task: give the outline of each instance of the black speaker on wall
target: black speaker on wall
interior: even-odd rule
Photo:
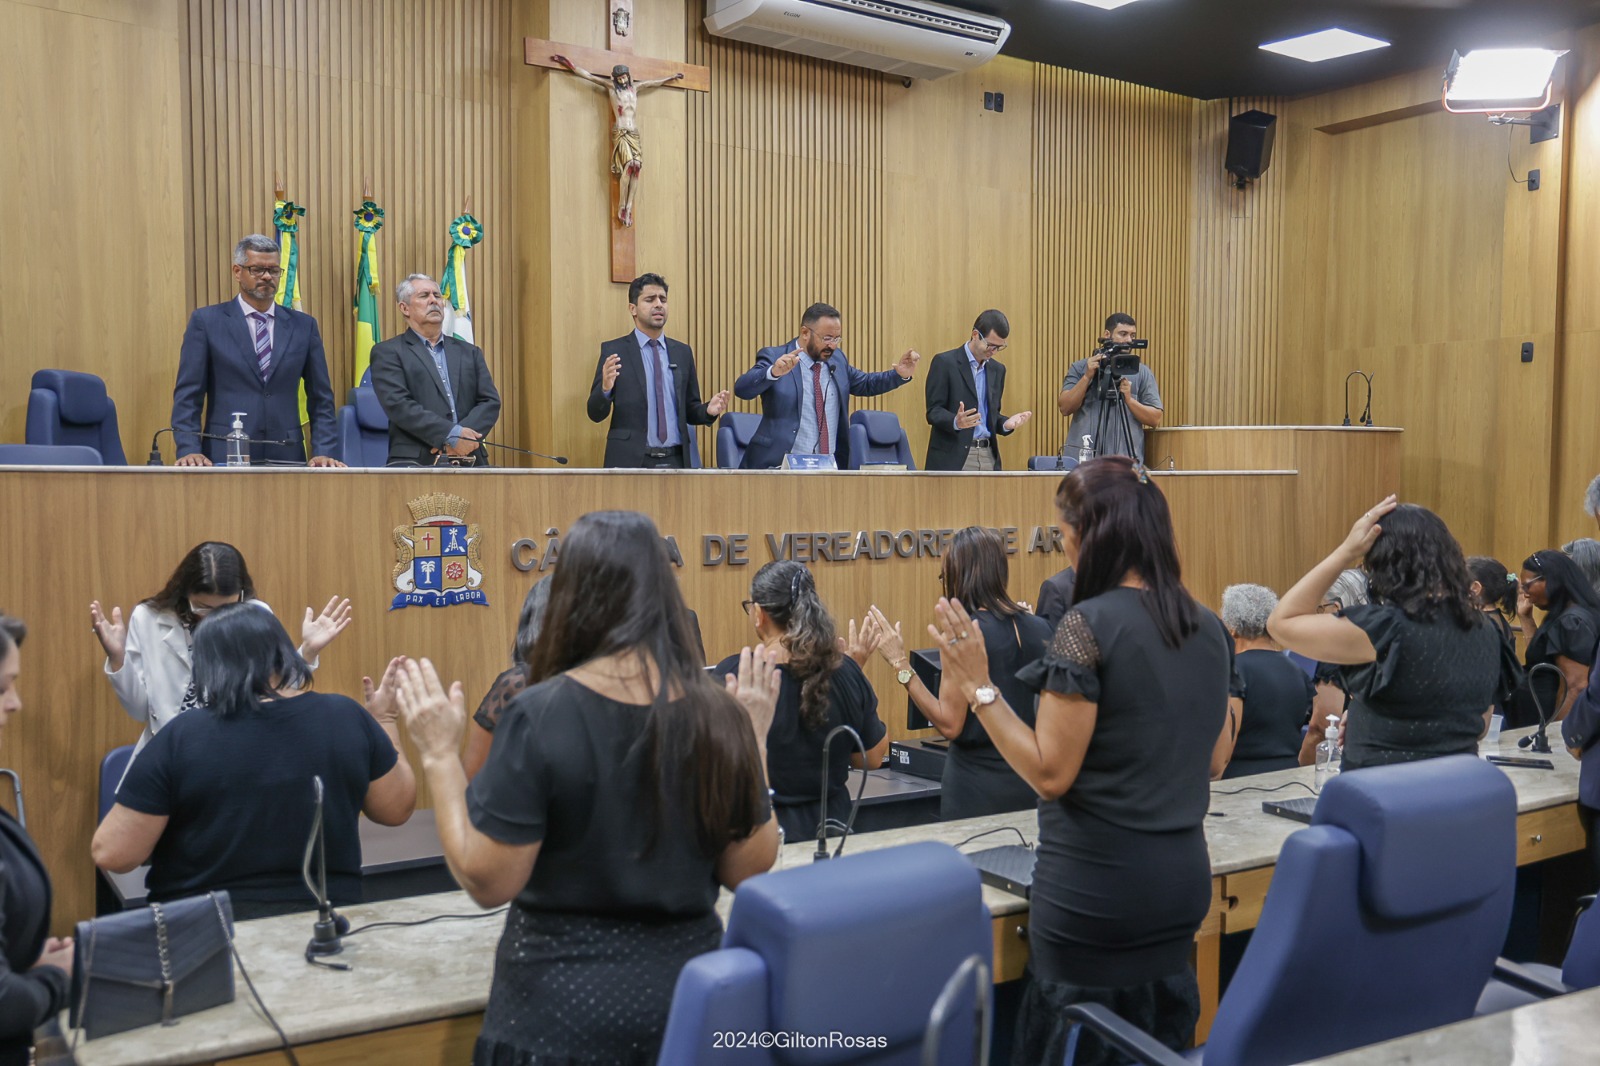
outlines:
[[[1275,134],[1276,116],[1259,110],[1252,109],[1230,117],[1225,169],[1237,179],[1236,184],[1242,187],[1248,181],[1259,179],[1270,164]]]

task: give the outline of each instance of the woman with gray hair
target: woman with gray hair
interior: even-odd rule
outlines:
[[[1581,538],[1564,544],[1561,550],[1575,562],[1596,592],[1600,594],[1600,542],[1592,538]]]
[[[1311,712],[1315,692],[1305,672],[1287,659],[1266,631],[1266,622],[1279,601],[1274,591],[1254,583],[1229,586],[1223,593],[1221,618],[1235,642],[1237,671],[1243,684],[1243,714],[1231,759],[1221,776],[1226,779],[1296,767],[1301,744],[1301,732]]]

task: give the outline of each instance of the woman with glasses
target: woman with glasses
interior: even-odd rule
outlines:
[[[913,674],[898,622],[892,625],[875,605],[869,614],[868,627],[877,635],[876,649],[894,669],[913,700],[942,736],[951,741],[941,780],[940,818],[953,820],[1027,809],[1036,805],[1038,796],[996,749],[978,715],[972,713],[958,686],[944,684],[936,697]],[[946,597],[959,600],[973,617],[982,635],[993,680],[1017,715],[1031,727],[1035,721],[1035,696],[1016,676],[1019,669],[1043,656],[1053,630],[1046,622],[1023,609],[1007,592],[1008,568],[1004,541],[994,530],[976,526],[958,530],[945,554],[941,570],[941,590]]]
[[[787,841],[816,838],[823,818],[842,827],[849,817],[852,793],[848,782],[850,766],[869,770],[880,766],[888,747],[887,729],[877,714],[877,696],[857,663],[839,650],[835,623],[820,598],[812,574],[802,563],[778,560],[762,567],[754,576],[743,607],[768,656],[777,663],[781,682],[776,709],[766,739],[768,777],[778,821]],[[845,733],[835,737],[827,752],[827,807],[824,813],[821,793],[825,738],[839,725],[849,725],[858,735],[866,752],[860,752]],[[737,672],[739,656],[729,656],[712,668],[713,675],[722,678]]]
[[[136,605],[125,623],[120,607],[113,607],[108,617],[98,599],[90,604],[92,628],[105,654],[104,671],[128,716],[146,724],[135,749],[135,757],[161,728],[179,714],[199,705],[192,678],[191,651],[195,627],[209,612],[231,603],[248,602],[270,613],[269,605],[255,598],[255,588],[241,553],[230,544],[204,541],[189,551],[160,591]],[[334,596],[318,615],[308,606],[302,625],[299,653],[314,671],[322,650],[351,622],[350,600]]]
[[[1389,497],[1357,519],[1344,541],[1285,594],[1268,620],[1268,631],[1282,645],[1325,663],[1337,664],[1351,701],[1348,729],[1343,730],[1345,770],[1475,752],[1493,703],[1516,665],[1503,655],[1499,634],[1469,599],[1470,581],[1464,555],[1443,521],[1430,510]],[[1317,612],[1322,593],[1342,570],[1360,564],[1367,575],[1370,603],[1329,614]]]
[[[1563,720],[1578,694],[1586,688],[1600,638],[1600,598],[1576,562],[1564,553],[1552,549],[1535,552],[1523,562],[1517,611],[1523,633],[1532,635],[1525,648],[1524,662],[1529,674],[1511,702],[1505,728],[1520,728],[1537,725],[1542,714],[1550,721]],[[1560,670],[1560,681],[1545,669],[1536,675],[1531,672],[1541,664],[1552,664]],[[1534,608],[1546,612],[1535,630]]]

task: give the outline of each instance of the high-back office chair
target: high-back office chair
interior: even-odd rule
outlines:
[[[135,745],[125,745],[113,749],[104,757],[100,766],[98,804],[98,821],[102,821],[114,804],[117,788],[133,756]]]
[[[698,427],[688,426],[687,453],[688,469],[701,469],[703,465],[698,442],[699,436]]]
[[[127,465],[120,438],[115,404],[108,396],[103,379],[93,374],[64,370],[46,369],[35,372],[32,378],[26,416],[25,442],[32,445],[74,445],[92,448],[100,454],[102,465]]]
[[[1600,907],[1593,906],[1593,897],[1589,897],[1589,905],[1577,918],[1561,968],[1538,963],[1515,963],[1502,959],[1497,962],[1494,981],[1490,982],[1479,1001],[1477,1014],[1489,1014],[1530,1004],[1539,1000],[1600,986]]]
[[[81,445],[0,444],[0,465],[67,466],[103,466],[102,453],[93,447]]]
[[[1293,834],[1283,845],[1257,928],[1217,1012],[1204,1053],[1205,1066],[1278,1066],[1332,1054],[1470,1018],[1491,972],[1510,921],[1516,862],[1516,794],[1503,771],[1466,755],[1344,773],[1324,787],[1310,828]],[[1138,1061],[1173,1066],[1194,1060],[1178,1056],[1097,1004],[1069,1007],[1068,1016],[1101,1034]]]
[[[864,853],[752,878],[738,888],[721,949],[692,959],[679,975],[659,1061],[664,1066],[711,1060],[747,1066],[804,1063],[827,1066],[916,1066],[932,1010],[947,982],[975,954],[986,967],[992,957],[993,935],[976,870],[952,847],[928,842]],[[708,1053],[715,1033],[732,1031],[867,1034],[884,1037],[884,1047],[752,1048]],[[941,1028],[939,1063],[971,1066],[974,1020],[957,1010]]]
[[[716,432],[715,460],[719,469],[737,469],[761,420],[761,415],[756,413],[728,411],[721,416]]]
[[[912,458],[907,436],[897,416],[893,412],[873,410],[859,410],[851,414],[848,427],[850,452],[847,469],[858,469],[862,466],[875,463],[892,464],[903,464],[907,470],[915,470],[916,466]]]
[[[337,434],[342,461],[352,467],[384,467],[387,461],[389,421],[372,386],[363,385],[351,389],[348,394],[349,404],[340,408],[337,414]]]

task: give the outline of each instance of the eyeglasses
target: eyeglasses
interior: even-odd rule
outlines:
[[[991,343],[985,338],[979,337],[978,342],[991,354],[997,354],[1006,350],[1008,346],[1006,343]]]
[[[250,266],[242,268],[248,273],[257,278],[263,279],[276,277],[282,274],[282,268],[275,266]]]
[[[743,599],[741,603],[742,610],[748,615],[750,609],[755,603],[755,601],[748,599]]]

